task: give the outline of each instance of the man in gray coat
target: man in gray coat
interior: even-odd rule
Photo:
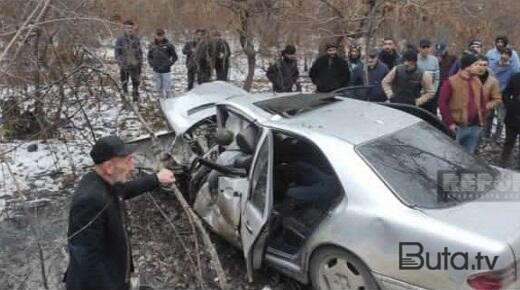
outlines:
[[[143,54],[139,38],[136,34],[137,27],[132,20],[124,21],[125,28],[125,32],[116,39],[115,50],[115,57],[120,69],[120,76],[122,84],[122,88],[124,95],[128,94],[128,83],[130,78],[132,81],[132,86],[133,90],[132,94],[134,102],[139,100],[139,93],[138,89],[140,84],[140,77],[143,60]]]

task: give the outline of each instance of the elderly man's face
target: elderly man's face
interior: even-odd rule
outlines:
[[[378,59],[377,55],[368,55],[366,59],[366,62],[369,67],[371,67],[375,66],[378,60]]]
[[[130,179],[130,174],[134,169],[134,165],[132,155],[129,155],[121,157],[115,157],[108,161],[111,163],[110,167],[110,171],[109,173],[113,179],[114,183],[122,182],[126,182]]]

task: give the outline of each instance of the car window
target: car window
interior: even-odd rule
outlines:
[[[256,207],[263,213],[266,205],[267,183],[268,170],[269,152],[268,139],[266,138],[261,147],[258,155],[256,163],[254,166],[252,178],[252,189],[250,197],[251,203]]]
[[[474,172],[485,173],[489,176],[496,177],[498,172],[487,164],[464,151],[462,147],[458,146],[447,136],[424,122],[422,122],[401,130],[393,134],[371,141],[356,148],[357,152],[363,157],[400,199],[409,205],[427,208],[436,208],[456,205],[463,201],[454,194],[447,192],[443,188],[438,175],[446,172],[461,174],[469,171]]]

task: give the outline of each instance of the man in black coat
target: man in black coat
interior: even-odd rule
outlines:
[[[95,165],[95,170],[85,175],[80,182],[72,198],[69,219],[68,237],[69,263],[64,280],[67,290],[79,290],[83,289],[104,290],[129,289],[129,280],[133,265],[127,230],[125,206],[124,201],[161,186],[173,183],[175,179],[172,172],[165,169],[156,174],[145,176],[133,181],[128,181],[130,172],[134,169],[132,158],[132,149],[116,136],[106,136],[97,141],[90,153]]]
[[[157,29],[154,41],[149,45],[148,56],[148,61],[154,72],[154,76],[156,84],[156,87],[161,97],[169,98],[171,93],[171,66],[177,61],[178,57],[174,46],[165,36],[165,31],[162,29]]]
[[[230,64],[229,59],[231,55],[230,47],[227,41],[221,37],[221,33],[217,31],[214,35],[215,50],[215,65],[216,79],[223,81],[228,81],[229,70]]]
[[[519,139],[519,146],[520,144],[520,73],[516,73],[511,77],[507,86],[503,93],[503,100],[506,110],[506,116],[504,121],[506,128],[506,138],[504,144],[501,161],[503,167],[508,167],[510,162],[512,151],[517,139]],[[518,163],[518,167],[520,167],[520,160]]]
[[[195,56],[196,51],[198,43],[205,37],[206,31],[203,29],[197,29],[195,32],[195,39],[186,43],[182,50],[183,54],[186,56],[186,60],[187,74],[188,85],[187,89],[190,90],[194,87],[195,77],[197,74],[197,62]]]
[[[383,48],[381,52],[380,51],[379,60],[381,61],[387,66],[389,70],[392,70],[393,68],[401,63],[401,57],[397,51],[396,44],[394,39],[390,37],[385,37],[383,41]]]
[[[334,90],[348,86],[350,79],[350,71],[349,66],[346,60],[337,56],[337,48],[335,44],[329,43],[327,46],[327,54],[318,57],[312,66],[309,75],[312,81],[317,86],[317,91],[322,93],[334,91]]]
[[[296,49],[294,45],[287,45],[281,53],[281,58],[276,62],[269,67],[266,73],[267,78],[271,81],[273,88],[273,92],[293,92],[293,86],[295,86],[299,89],[298,79],[299,75],[296,58]]]

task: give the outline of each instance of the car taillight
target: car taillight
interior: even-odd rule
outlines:
[[[516,278],[515,267],[514,265],[498,271],[492,271],[475,274],[468,277],[467,282],[471,287],[476,290],[488,290],[503,289],[515,281]]]

